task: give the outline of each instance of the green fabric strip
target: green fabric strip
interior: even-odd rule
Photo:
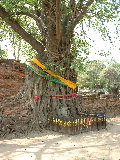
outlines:
[[[47,74],[46,74],[42,71],[40,72],[36,70],[32,67],[29,65],[25,63],[26,66],[37,74],[45,78],[46,79],[58,84],[65,86],[68,86],[59,80],[55,78],[54,78],[51,76]]]

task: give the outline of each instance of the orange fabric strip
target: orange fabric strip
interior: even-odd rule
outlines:
[[[46,70],[44,71],[51,75],[58,78],[64,83],[74,90],[76,90],[76,84],[70,81],[63,78],[62,77],[55,74],[49,70]],[[37,65],[43,69],[47,68],[42,64],[35,58],[34,57],[31,61],[35,63]]]

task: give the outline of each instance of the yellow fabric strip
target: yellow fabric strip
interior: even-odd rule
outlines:
[[[45,70],[46,72],[55,77],[57,77],[64,83],[74,90],[76,90],[76,84],[70,81],[63,78],[62,77],[55,74],[49,70]],[[37,65],[43,69],[47,68],[42,64],[35,58],[34,57],[31,61],[35,63]]]
[[[27,63],[27,64],[37,71],[43,73],[44,73],[44,72],[36,67],[30,63]]]
[[[41,69],[39,69],[30,63],[25,63],[27,67],[31,69],[37,74],[51,81],[62,85],[67,86],[66,84],[60,81],[60,79],[54,77],[46,73],[44,73],[46,72]]]

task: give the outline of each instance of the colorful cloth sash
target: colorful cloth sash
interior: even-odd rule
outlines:
[[[54,76],[49,75],[42,70],[39,69],[30,63],[25,63],[25,65],[37,74],[45,78],[46,79],[59,84],[64,86],[68,86],[62,82],[57,78],[52,77]]]
[[[70,81],[63,78],[62,77],[55,74],[49,70],[46,69],[46,67],[35,58],[34,57],[31,61],[33,62],[38,66],[43,69],[44,69],[44,71],[53,76],[53,77],[60,78],[58,79],[67,85],[74,90],[76,90],[76,84]]]

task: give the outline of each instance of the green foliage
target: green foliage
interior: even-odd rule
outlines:
[[[65,70],[66,69],[61,66],[56,66],[56,70],[61,71],[61,72]]]
[[[7,52],[5,50],[1,50],[1,47],[0,50],[0,58],[4,58],[3,59],[7,58]]]
[[[0,2],[1,6],[2,4],[6,10],[7,11],[8,11],[10,15],[16,19],[22,27],[23,28],[33,37],[37,40],[41,38],[41,35],[39,30],[37,26],[36,27],[36,22],[31,18],[25,15],[21,15],[18,13],[23,12],[23,13],[25,12],[32,11],[32,5],[37,3],[37,0],[28,0],[24,1],[20,0],[3,0]],[[30,59],[36,55],[37,53],[31,46],[30,44],[29,44],[24,40],[15,32],[14,32],[12,28],[3,21],[1,19],[0,24],[1,28],[0,37],[1,40],[9,39],[10,43],[9,45],[13,48],[14,52],[13,54],[14,54],[15,59],[20,59],[24,56],[25,59]]]
[[[36,55],[38,53],[34,50],[33,49],[30,44],[29,44],[23,39],[15,32],[13,30],[10,26],[5,23],[6,22],[1,21],[2,26],[1,24],[0,40],[3,41],[9,39],[9,44],[7,45],[11,46],[11,47],[14,51],[13,55],[15,59],[21,59],[21,57],[24,57],[26,59],[30,59]],[[9,55],[9,50],[8,53]],[[35,35],[37,35],[36,33]]]
[[[80,88],[84,88],[85,87],[90,88],[94,88],[96,85],[103,86],[104,82],[101,78],[100,80],[100,73],[103,69],[105,66],[104,62],[97,60],[93,60],[95,61],[89,61],[84,64],[83,69],[83,70],[78,73],[78,84]]]
[[[116,83],[120,83],[120,63],[115,63],[114,61],[114,63],[110,65],[103,69],[101,73],[100,78],[106,81],[106,83],[112,85],[110,84]]]
[[[113,38],[119,39],[119,35],[118,33],[120,32],[119,25],[118,26],[120,19],[120,10],[119,8],[120,4],[119,0],[111,1],[113,0],[107,1],[109,0],[99,0],[92,4],[89,8],[89,12],[84,19],[85,26],[86,26],[91,29],[91,28],[95,30],[95,31],[100,33],[101,34],[101,38],[105,41],[108,41],[112,44],[110,45],[114,45],[114,42],[112,41],[112,37],[113,31],[116,37]],[[116,27],[116,29],[112,30],[109,27],[110,24],[114,24]],[[98,53],[101,55],[103,55],[106,53],[103,51]],[[110,50],[109,52],[106,56],[111,53],[110,52]],[[92,37],[90,40],[92,41]]]
[[[70,52],[71,56],[72,54],[73,60],[73,61],[71,65],[71,68],[76,70],[77,72],[83,69],[83,66],[85,62],[88,58],[89,52],[89,47],[90,47],[89,43],[85,40],[82,39],[82,37],[77,35],[78,36],[75,36],[72,40],[72,44]]]
[[[48,87],[52,87],[53,86],[53,82],[49,81],[48,82]]]
[[[117,83],[119,84],[120,82],[120,63],[117,63],[113,60],[109,61],[90,61],[86,63],[85,62],[84,69],[85,70],[80,71],[78,75],[78,84],[80,88],[85,88],[83,87],[90,88],[94,88],[96,86],[100,86],[102,88],[106,88],[108,84],[111,85]]]
[[[115,21],[115,19],[119,17],[120,10],[119,9],[119,0],[97,0],[92,3],[88,8],[85,15],[79,20],[79,26],[81,28],[77,32],[78,35],[72,37],[71,42],[72,44],[70,53],[73,60],[72,66],[71,67],[77,69],[75,70],[82,69],[83,65],[86,60],[88,55],[91,54],[88,49],[91,47],[89,43],[86,39],[87,34],[83,25],[84,24],[89,28],[93,28],[101,33],[101,35],[104,39],[109,37],[110,41],[112,39],[111,38],[109,34],[110,30],[107,29],[106,24],[111,21]],[[36,21],[31,17],[26,14],[28,14],[32,13],[33,15],[37,12],[42,12],[42,1],[34,0],[1,0],[0,5],[2,5],[12,18],[13,18],[18,21],[18,22],[24,30],[28,33],[38,41],[44,38],[42,35],[42,32],[36,24]],[[37,54],[36,51],[33,51],[32,47],[23,40],[21,40],[21,37],[16,34],[5,22],[1,21],[0,20],[2,30],[1,35],[0,34],[1,39],[6,38],[10,39],[10,43],[12,44],[13,48],[16,48],[16,45],[21,51],[21,55],[19,56],[24,56],[25,58],[29,57],[29,59]],[[80,7],[80,1],[78,0],[75,1],[77,5],[76,5],[73,10],[73,4],[70,3],[70,0],[63,0],[65,1],[61,1],[62,5],[62,10],[61,8],[62,14],[62,18],[61,22],[62,22],[66,19],[64,18],[69,18],[74,16],[77,17],[81,12]],[[83,0],[82,2],[81,0],[82,8],[83,9],[87,7],[87,2],[90,2],[90,0]],[[71,20],[69,20],[65,27],[65,28],[69,28],[72,24]],[[63,60],[65,63],[69,63],[69,62],[66,56]],[[100,55],[104,55],[106,54],[104,51],[99,53]],[[118,32],[118,28],[116,26],[116,33]],[[75,16],[76,12],[80,13],[79,14]],[[22,44],[19,44],[19,41],[22,41]],[[59,70],[63,70],[63,68],[58,68]],[[13,40],[13,34],[14,36],[14,43]],[[89,40],[92,41],[92,39]]]

